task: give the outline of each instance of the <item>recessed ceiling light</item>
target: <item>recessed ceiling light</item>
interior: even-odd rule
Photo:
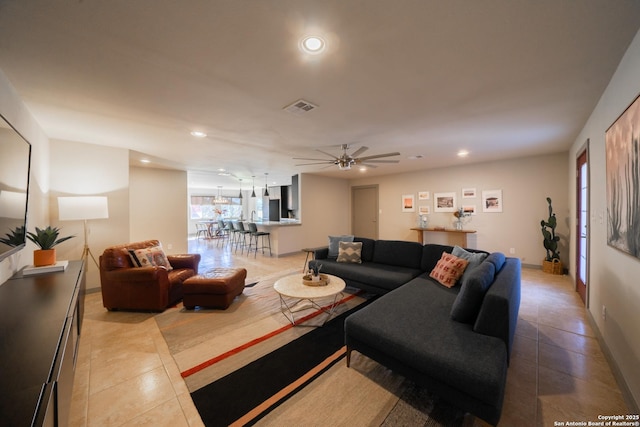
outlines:
[[[463,158],[468,156],[469,155],[469,151],[465,150],[459,150],[457,154],[457,156]]]
[[[208,135],[204,132],[200,131],[191,131],[190,134],[195,137],[202,138],[206,137]]]
[[[325,49],[326,45],[325,41],[321,37],[317,36],[307,36],[302,39],[300,45],[303,51],[309,54],[315,55],[321,53]]]
[[[141,159],[140,162],[142,163],[144,163],[147,164],[152,162],[148,159]]]
[[[361,173],[365,173],[367,170],[367,168],[363,166],[362,165],[359,169],[359,170]]]

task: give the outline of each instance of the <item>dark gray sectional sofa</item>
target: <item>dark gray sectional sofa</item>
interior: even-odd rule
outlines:
[[[363,242],[362,264],[340,263],[326,257],[326,251],[317,251],[315,260],[309,263],[323,263],[322,272],[342,277],[348,285],[383,294],[380,298],[348,317],[345,322],[345,339],[347,347],[347,365],[353,349],[422,385],[458,407],[494,425],[498,423],[502,409],[508,364],[514,337],[520,301],[521,264],[518,258],[507,258],[501,253],[490,254],[477,266],[466,273],[463,282],[449,289],[428,276],[444,252],[452,253],[453,247],[433,244],[421,245],[414,242],[373,240],[354,238]]]
[[[423,259],[424,255],[423,245],[416,242],[402,241],[376,240],[355,237],[354,242],[362,242],[362,264],[344,263],[337,262],[336,257],[329,257],[329,248],[322,248],[315,251],[314,260],[309,262],[309,266],[316,264],[322,264],[321,272],[335,275],[342,278],[348,286],[356,287],[373,293],[384,294],[404,284],[425,271],[428,266]]]

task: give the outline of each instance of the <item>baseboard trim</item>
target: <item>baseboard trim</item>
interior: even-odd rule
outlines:
[[[631,414],[636,414],[640,413],[638,402],[636,402],[626,381],[615,359],[609,349],[593,317],[591,312],[587,309],[587,317],[595,333],[596,338],[611,369],[615,379],[621,391],[623,398],[629,409]]]

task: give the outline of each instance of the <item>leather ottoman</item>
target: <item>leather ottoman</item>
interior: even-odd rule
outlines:
[[[214,268],[203,274],[196,275],[187,279],[183,283],[183,304],[185,308],[190,310],[198,306],[225,309],[229,307],[236,296],[242,294],[245,284],[247,270],[243,268]]]

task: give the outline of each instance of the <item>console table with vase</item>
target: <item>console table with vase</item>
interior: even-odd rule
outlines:
[[[439,227],[415,227],[410,229],[417,231],[417,240],[420,244],[424,244],[425,233],[438,233],[443,234],[448,239],[457,241],[437,242],[430,242],[428,243],[453,244],[457,244],[460,246],[468,248],[476,245],[470,245],[468,236],[476,233],[476,230],[470,230]]]

